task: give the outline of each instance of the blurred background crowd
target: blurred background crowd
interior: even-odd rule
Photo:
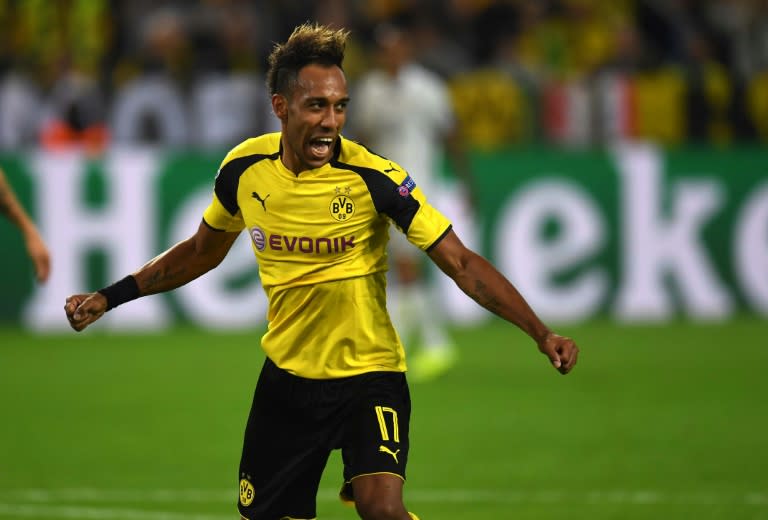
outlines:
[[[51,150],[78,145],[97,152],[112,144],[154,144],[175,147],[230,147],[249,135],[276,128],[263,82],[267,56],[275,42],[285,40],[294,26],[308,20],[349,28],[353,33],[345,67],[352,86],[373,65],[372,37],[380,23],[397,21],[406,27],[418,60],[447,81],[464,138],[470,147],[489,149],[535,143],[588,147],[626,138],[651,140],[666,146],[696,143],[719,146],[768,142],[768,0],[86,0],[0,0],[0,150],[40,146]]]

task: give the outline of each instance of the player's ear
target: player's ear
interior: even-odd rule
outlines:
[[[281,94],[274,94],[271,99],[273,112],[281,121],[285,120],[287,113],[287,101],[286,97]]]

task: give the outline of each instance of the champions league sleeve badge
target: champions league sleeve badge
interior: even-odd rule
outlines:
[[[409,174],[398,187],[397,190],[400,196],[404,197],[408,197],[411,193],[416,188],[416,184],[412,177]]]

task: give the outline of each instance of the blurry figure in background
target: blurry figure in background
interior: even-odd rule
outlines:
[[[0,31],[4,36],[3,48],[0,52],[0,69],[8,65],[8,75],[0,84],[0,145],[6,148],[28,147],[42,145],[47,148],[58,148],[83,145],[89,148],[102,148],[106,142],[106,129],[104,123],[104,102],[99,81],[100,66],[108,48],[111,32],[108,0],[75,0],[68,2],[0,2]]]
[[[699,11],[705,13],[708,26],[712,29],[708,36],[722,47],[729,67],[738,81],[743,82],[768,71],[768,1],[735,1],[719,0],[709,2],[705,7]]]
[[[412,43],[404,25],[381,24],[374,30],[374,39],[379,67],[362,76],[354,92],[353,99],[356,109],[352,123],[353,133],[375,153],[388,158],[401,158],[400,162],[425,193],[437,194],[443,152],[447,150],[454,170],[467,188],[471,188],[469,168],[456,134],[454,113],[447,87],[439,76],[413,61]],[[439,305],[433,273],[427,271],[426,259],[422,252],[412,247],[402,233],[393,233],[390,246],[394,278],[390,291],[390,301],[395,325],[404,342],[419,345],[410,355],[411,378],[416,381],[434,379],[456,363],[458,352],[446,329],[444,312]]]
[[[50,272],[50,255],[47,247],[34,223],[17,199],[1,168],[0,170],[0,212],[21,230],[28,254],[32,260],[37,281],[41,283],[47,282]]]
[[[137,35],[130,35],[138,39],[134,43],[140,50],[135,58],[141,70],[137,76],[117,84],[111,116],[111,125],[115,142],[121,144],[145,144],[181,147],[190,143],[188,109],[181,90],[189,80],[190,49],[186,15],[181,9],[169,7],[157,9],[148,13],[141,20],[142,25]]]
[[[264,21],[256,14],[253,4],[236,2],[221,3],[207,2],[195,11],[191,21],[196,60],[195,75],[191,90],[190,106],[193,125],[193,143],[206,148],[226,148],[249,137],[260,133],[279,130],[279,121],[272,116],[259,59],[258,42],[264,38]]]
[[[351,2],[347,0],[327,0],[319,2],[315,5],[312,19],[322,25],[334,28],[346,28],[351,30],[345,52],[345,64],[344,69],[347,80],[353,84],[365,73],[370,69],[368,51],[364,33],[366,31],[351,29],[359,26],[358,20],[362,20],[366,14],[365,9],[370,6],[363,2]]]
[[[19,67],[12,66],[6,71],[0,71],[0,149],[9,149],[27,147],[37,142],[41,117],[42,94],[37,83]]]
[[[41,145],[44,149],[83,148],[90,152],[98,152],[106,146],[108,137],[105,121],[105,99],[100,78],[101,67],[109,46],[111,35],[108,0],[74,0],[70,2],[15,2],[8,6],[10,40],[14,41],[12,50],[14,58],[37,83],[40,88],[36,107],[22,107],[36,118],[34,142],[25,144]]]
[[[418,62],[430,70],[435,72],[443,78],[449,80],[457,75],[471,70],[474,66],[472,54],[459,38],[455,37],[458,33],[461,26],[457,27],[444,20],[445,16],[436,16],[434,10],[424,6],[414,12],[412,25],[409,29],[409,38],[412,42],[412,47],[417,50],[414,56]]]
[[[82,146],[85,150],[93,153],[102,151],[109,142],[109,134],[105,124],[106,116],[106,104],[96,78],[63,63],[64,67],[44,105],[42,113],[42,126],[40,132],[40,141],[43,147],[50,150],[60,149],[72,146]]]

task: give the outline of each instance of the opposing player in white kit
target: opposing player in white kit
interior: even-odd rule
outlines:
[[[466,159],[456,138],[454,113],[448,89],[442,78],[414,61],[412,45],[405,28],[392,25],[382,25],[377,28],[374,35],[379,66],[362,77],[354,89],[353,98],[356,110],[351,125],[354,136],[373,151],[385,157],[401,158],[400,162],[425,193],[440,194],[440,169],[445,152],[451,160],[453,169],[468,188],[471,180]],[[440,305],[434,273],[427,272],[429,265],[422,252],[410,245],[401,233],[392,233],[390,244],[394,279],[390,291],[390,303],[395,324],[405,343],[418,346],[409,352],[410,379],[424,381],[438,376],[455,364],[457,357],[456,348],[445,326],[445,314]]]

